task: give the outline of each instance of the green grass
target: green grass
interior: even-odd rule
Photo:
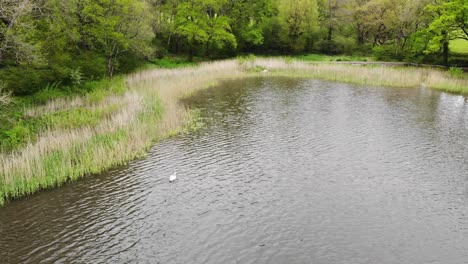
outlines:
[[[191,62],[186,60],[186,59],[178,57],[164,57],[164,58],[151,61],[151,63],[147,64],[144,69],[152,69],[157,68],[172,69],[176,68],[193,66],[197,64],[196,62]],[[195,61],[199,61],[201,60],[197,60]]]
[[[83,108],[71,109],[44,115],[39,118],[38,122],[44,127],[46,126],[51,129],[74,129],[86,126],[94,127],[98,125],[101,120],[110,116],[118,111],[120,106],[119,104],[111,104],[113,105],[106,106],[102,108],[96,109]]]
[[[82,95],[89,104],[97,104],[112,95],[122,95],[126,90],[125,79],[121,76],[113,79],[106,79],[84,83],[82,87],[77,87],[73,90],[67,87],[49,86],[43,90],[31,96],[13,98],[14,103],[4,109],[0,118],[0,152],[10,152],[19,149],[29,142],[34,142],[41,131],[48,129],[73,129],[85,126],[94,126],[98,125],[100,121],[119,110],[119,104],[108,105],[101,107],[92,107],[70,108],[61,109],[51,113],[45,112],[37,116],[32,116],[28,115],[26,110],[32,107],[39,107],[52,100],[61,99],[71,99],[73,96]]]
[[[123,130],[117,130],[115,132],[103,135],[96,135],[84,143],[74,144],[69,147],[65,147],[54,151],[41,158],[41,166],[44,172],[41,177],[25,180],[19,175],[15,177],[16,180],[8,184],[0,180],[0,205],[2,205],[7,197],[13,198],[30,194],[40,189],[50,188],[59,186],[69,181],[73,181],[85,174],[94,174],[99,173],[113,166],[125,164],[126,160],[133,158],[132,153],[121,152],[108,159],[97,156],[95,150],[96,148],[101,149],[100,153],[112,152],[116,145],[129,138],[128,132]],[[102,160],[98,167],[96,165],[96,159]]]
[[[462,54],[468,54],[468,42],[467,40],[459,39],[457,40],[452,40],[450,43],[450,50],[455,53]]]

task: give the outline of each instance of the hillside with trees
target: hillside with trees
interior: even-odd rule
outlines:
[[[371,55],[380,60],[393,60],[461,66],[467,66],[467,57],[450,51],[450,41],[459,40],[468,41],[468,1],[464,0],[286,0],[71,0],[0,0],[0,75],[1,87],[18,95],[31,94],[50,86],[79,87],[83,82],[132,71],[147,63],[172,54],[180,55],[192,60],[197,56],[209,59],[224,58],[250,53],[268,55],[302,54],[306,53]]]

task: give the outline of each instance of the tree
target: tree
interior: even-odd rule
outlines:
[[[175,21],[175,31],[177,35],[185,39],[188,47],[189,59],[192,62],[195,50],[201,46],[205,46],[207,51],[212,47],[219,49],[229,45],[236,47],[237,43],[235,38],[231,31],[228,17],[219,14],[220,9],[225,2],[225,0],[218,1],[204,0],[190,0],[183,3],[178,6]]]
[[[151,17],[150,8],[147,2],[143,0],[115,0],[111,1],[105,0],[85,0],[80,3],[82,9],[78,11],[83,18],[85,23],[82,34],[86,36],[91,45],[101,50],[106,57],[107,76],[111,77],[118,66],[119,58],[123,53],[130,52],[134,52],[143,56],[150,54],[150,49],[151,41],[154,35],[150,23]]]
[[[10,60],[17,64],[24,63],[33,63],[39,60],[38,51],[40,44],[36,41],[35,36],[36,31],[34,21],[37,17],[37,12],[40,8],[35,1],[29,0],[0,0],[0,66],[5,64],[9,60]]]
[[[468,1],[464,0],[450,0],[448,1],[441,1],[438,3],[428,5],[428,10],[434,15],[434,19],[429,26],[431,30],[434,30],[442,28],[445,30],[450,31],[450,37],[453,39],[463,39],[468,40]]]
[[[318,6],[318,14],[321,25],[326,31],[326,40],[330,42],[333,38],[333,34],[339,24],[338,13],[340,9],[339,2],[341,1],[337,0],[320,0],[317,2]]]
[[[305,48],[306,41],[310,40],[311,36],[318,28],[318,9],[316,0],[299,0],[292,4],[287,0],[279,0],[278,7],[279,12],[278,15],[279,24],[281,29],[281,36],[282,40],[287,43],[287,44],[292,51],[299,51]]]
[[[464,0],[442,0],[429,4],[426,8],[427,12],[432,16],[432,20],[428,26],[427,30],[432,36],[430,39],[428,47],[428,51],[436,50],[440,50],[442,53],[444,65],[448,66],[449,46],[450,41],[456,39],[464,39],[468,40],[468,3]]]
[[[262,45],[264,42],[264,29],[266,24],[271,18],[273,14],[273,2],[270,0],[245,0],[241,1],[237,0],[228,0],[221,11],[224,15],[229,17],[232,28],[233,35],[236,37],[240,50],[247,50]]]

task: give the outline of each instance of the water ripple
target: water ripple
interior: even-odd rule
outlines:
[[[164,141],[152,149],[147,158],[133,162],[129,166],[11,203],[0,210],[0,263],[328,263],[465,263],[468,258],[468,144],[468,102],[466,98],[427,90],[363,87],[310,80],[275,78],[253,78],[223,83],[222,87],[205,91],[185,102],[200,109],[208,126],[198,132]],[[167,179],[174,170],[179,174],[178,182],[170,184]]]

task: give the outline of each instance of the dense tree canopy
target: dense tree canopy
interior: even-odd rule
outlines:
[[[248,53],[297,53],[316,52],[332,54],[355,53],[373,54],[381,59],[395,59],[416,61],[427,60],[438,63],[450,64],[450,41],[456,39],[468,40],[468,0],[233,0],[4,0],[0,0],[0,85],[18,94],[29,94],[56,82],[69,87],[80,84],[82,80],[90,80],[133,70],[148,61],[173,53],[187,56],[191,60],[196,56],[216,58]]]

